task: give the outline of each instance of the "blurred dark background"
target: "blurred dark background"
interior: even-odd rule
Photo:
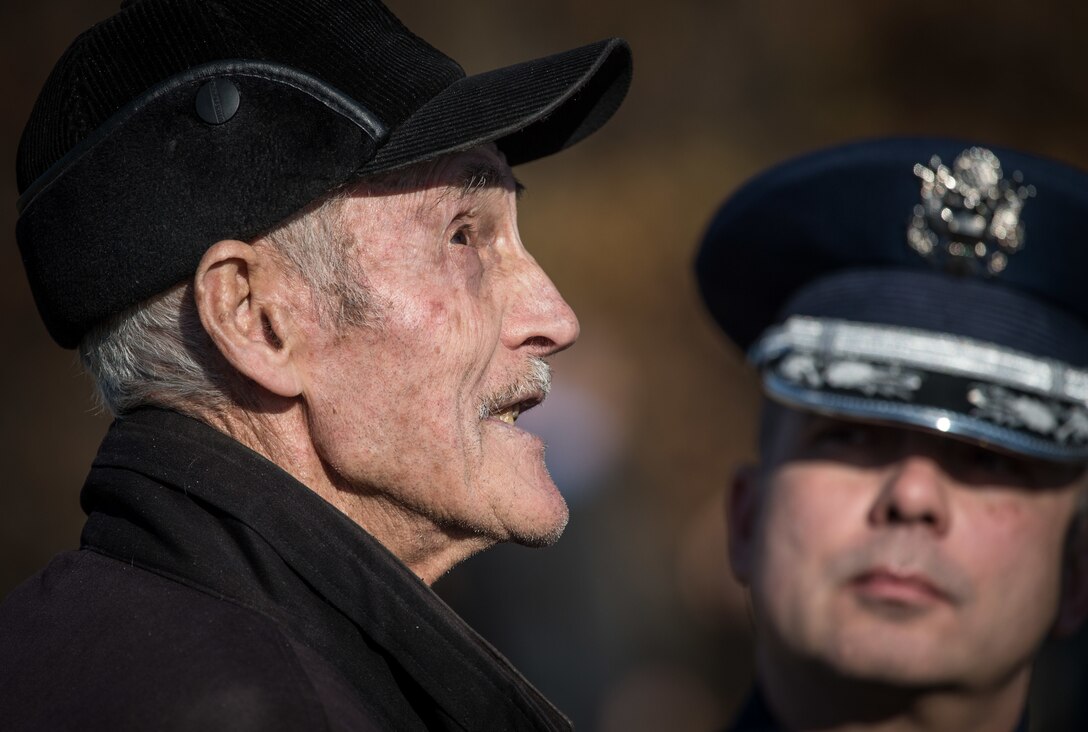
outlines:
[[[722,725],[744,697],[752,669],[745,595],[728,579],[721,505],[730,472],[753,454],[756,383],[739,356],[717,333],[701,310],[689,271],[693,249],[715,205],[748,176],[794,154],[859,137],[895,134],[952,135],[1036,151],[1088,167],[1088,87],[1083,78],[1088,6],[1057,0],[945,0],[804,2],[784,0],[683,0],[666,4],[628,0],[390,1],[392,8],[413,29],[474,73],[616,34],[628,38],[635,51],[636,76],[627,104],[601,134],[563,154],[518,169],[528,191],[521,206],[522,236],[580,315],[584,333],[578,346],[555,361],[555,390],[546,405],[523,418],[550,441],[549,463],[572,508],[572,524],[558,546],[541,551],[504,546],[470,561],[437,584],[438,591],[586,730],[708,730]],[[14,243],[16,143],[41,83],[72,37],[115,10],[119,0],[5,0],[0,15],[3,98],[0,207],[0,301],[7,333],[0,373],[9,402],[0,413],[0,595],[31,574],[59,550],[77,546],[81,521],[77,492],[108,420],[97,412],[73,354],[52,345],[37,317]],[[1085,635],[1048,651],[1037,677],[1034,730],[1087,729],[1083,697],[1088,644]]]

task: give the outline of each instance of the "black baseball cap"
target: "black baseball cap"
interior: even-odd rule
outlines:
[[[164,290],[192,275],[205,249],[222,238],[251,239],[328,192],[354,178],[395,169],[493,141],[513,165],[546,156],[582,140],[606,122],[622,103],[631,79],[631,53],[623,39],[612,39],[473,76],[413,33],[376,0],[129,0],[112,16],[80,35],[62,56],[44,86],[23,133],[17,160],[19,198],[18,242],[38,309],[52,337],[63,347],[74,347],[93,324]]]

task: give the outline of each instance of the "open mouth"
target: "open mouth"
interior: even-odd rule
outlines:
[[[510,404],[489,408],[485,416],[494,418],[510,425],[514,425],[520,415],[526,411],[540,404],[543,400],[543,396],[533,396]]]
[[[513,426],[521,414],[538,405],[543,401],[549,392],[551,384],[549,366],[543,359],[532,357],[524,374],[505,388],[493,392],[479,405],[479,419],[484,420],[493,418]]]

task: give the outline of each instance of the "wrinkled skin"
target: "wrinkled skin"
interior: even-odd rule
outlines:
[[[421,517],[450,531],[475,535],[485,540],[540,544],[555,541],[567,521],[567,508],[545,468],[541,439],[493,416],[481,418],[481,406],[508,393],[532,372],[532,362],[572,345],[579,331],[576,316],[522,244],[517,227],[515,183],[507,165],[492,148],[484,148],[444,159],[430,170],[425,184],[402,192],[351,197],[345,212],[345,225],[359,243],[355,255],[376,315],[374,324],[339,334],[316,328],[302,355],[308,371],[304,391],[313,443],[334,482],[356,492],[380,497],[387,510]],[[485,187],[462,190],[466,171],[490,169]]]
[[[556,540],[567,522],[567,506],[544,466],[542,440],[512,424],[512,406],[529,408],[544,398],[548,386],[547,357],[573,344],[580,330],[575,315],[521,242],[517,226],[517,185],[506,162],[492,145],[445,157],[412,170],[396,182],[363,182],[352,189],[336,210],[347,248],[346,287],[363,289],[366,304],[361,322],[338,323],[302,275],[268,242],[220,241],[208,250],[197,271],[194,292],[202,323],[226,360],[253,385],[245,406],[204,418],[273,460],[374,535],[428,583],[468,556],[500,540],[542,545]]]

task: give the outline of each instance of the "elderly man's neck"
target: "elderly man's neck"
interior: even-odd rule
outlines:
[[[985,687],[970,687],[965,685],[905,686],[845,677],[824,666],[812,662],[772,663],[761,653],[757,675],[763,697],[782,728],[794,732],[818,731],[823,732],[1013,732],[1022,716],[1026,703],[1030,673],[1030,666],[1009,678]]]
[[[345,485],[315,452],[309,439],[305,414],[297,403],[260,411],[233,409],[192,415],[233,438],[276,464],[340,511],[379,541],[423,581],[430,585],[462,561],[496,543],[494,539],[452,527],[446,527],[410,508],[396,503],[377,491],[369,492]]]

